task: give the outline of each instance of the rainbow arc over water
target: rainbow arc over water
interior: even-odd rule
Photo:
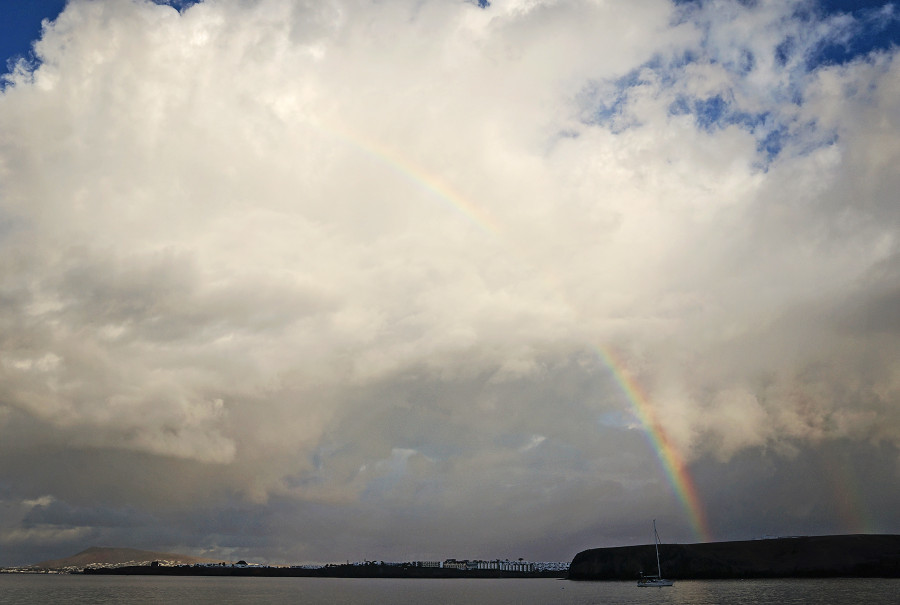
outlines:
[[[633,411],[640,422],[644,431],[689,519],[694,534],[700,541],[707,542],[712,540],[704,508],[701,503],[698,491],[684,458],[678,448],[668,436],[646,393],[640,385],[625,368],[626,367],[610,348],[596,346],[595,349],[603,362],[607,366],[627,398]]]
[[[594,349],[612,374],[628,400],[633,412],[639,420],[651,446],[657,456],[670,483],[689,519],[693,532],[699,541],[711,541],[711,534],[699,494],[684,458],[676,445],[668,436],[645,392],[610,348],[593,345]],[[346,128],[332,125],[319,127],[325,132],[382,163],[450,205],[484,232],[503,241],[502,231],[490,215],[440,178],[387,146]],[[546,277],[546,281],[558,288],[558,280],[551,275]]]

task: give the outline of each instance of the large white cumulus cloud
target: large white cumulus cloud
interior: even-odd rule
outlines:
[[[4,367],[19,390],[9,404],[58,425],[100,428],[88,438],[112,445],[228,462],[244,434],[229,430],[229,415],[246,398],[268,400],[260,415],[303,416],[298,437],[319,431],[347,383],[374,379],[423,362],[439,374],[470,363],[476,373],[500,364],[531,365],[533,339],[565,349],[574,336],[570,311],[541,264],[520,251],[528,243],[505,225],[531,222],[530,213],[553,214],[555,204],[517,184],[520,161],[536,165],[543,195],[555,188],[554,176],[517,137],[528,134],[528,144],[545,137],[548,124],[532,125],[551,101],[559,56],[532,78],[531,69],[547,59],[525,56],[540,16],[516,11],[498,26],[478,8],[441,2],[417,8],[404,5],[306,7],[284,2],[208,2],[183,12],[150,3],[76,2],[47,30],[37,49],[44,63],[36,71],[16,74],[4,97],[6,259],[5,283],[16,298],[4,309],[14,330],[25,333],[7,347]],[[487,228],[466,216],[466,204],[498,216]],[[579,15],[568,7],[557,16],[560,32]],[[434,179],[459,192],[435,194],[423,183]],[[501,44],[490,35],[497,28],[513,30]],[[601,10],[588,11],[597,24],[605,23]],[[551,246],[556,233],[537,234]],[[508,71],[516,84],[501,84]]]
[[[495,512],[511,506],[555,529],[556,507],[565,506],[573,523],[591,524],[597,497],[627,517],[629,493],[659,494],[654,486],[634,485],[635,465],[651,462],[624,398],[593,348],[614,348],[646,391],[685,456],[726,460],[748,449],[770,447],[784,455],[830,438],[900,445],[897,257],[900,64],[887,52],[833,65],[813,63],[815,52],[865,26],[845,16],[822,17],[807,2],[493,2],[489,8],[447,0],[420,2],[208,0],[181,9],[148,1],[73,0],[36,45],[39,66],[19,63],[0,96],[0,433],[9,448],[121,453],[180,468],[177,489],[260,503],[351,506],[388,525],[424,510],[441,512],[450,528],[468,527],[474,510],[511,539],[525,541],[534,531]],[[53,489],[36,481],[24,496],[35,502]],[[414,553],[415,544],[382,546]]]

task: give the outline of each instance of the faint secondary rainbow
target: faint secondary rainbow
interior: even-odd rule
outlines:
[[[828,479],[833,493],[833,500],[838,514],[847,533],[881,533],[879,528],[870,514],[863,498],[863,492],[859,483],[860,473],[854,467],[852,459],[829,448],[823,448],[820,458],[821,463],[826,470],[825,475]]]
[[[711,535],[705,513],[692,477],[683,458],[678,449],[668,436],[642,388],[625,368],[623,364],[610,349],[598,346],[594,346],[600,357],[610,371],[626,396],[641,425],[660,461],[667,476],[689,519],[694,533],[699,540],[705,542],[711,541]]]

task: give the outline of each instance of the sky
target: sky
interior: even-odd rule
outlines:
[[[8,58],[0,92],[0,565],[19,565],[70,555],[95,544],[272,563],[493,558],[566,561],[585,548],[650,543],[654,518],[662,541],[686,543],[792,535],[900,533],[900,170],[900,8],[885,2],[812,1],[370,0],[204,0],[200,2],[74,0],[3,5],[2,53]]]

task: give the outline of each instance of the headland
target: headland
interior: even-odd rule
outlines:
[[[717,579],[831,577],[873,577],[900,578],[900,535],[833,535],[787,537],[742,541],[689,544],[661,544],[659,548],[660,564],[664,577],[674,579]],[[636,580],[641,573],[656,573],[655,551],[652,545],[589,549],[578,553],[571,562],[568,578],[575,580]]]

